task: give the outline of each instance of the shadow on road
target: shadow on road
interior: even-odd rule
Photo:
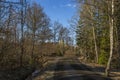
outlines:
[[[55,71],[54,76],[48,79],[45,80],[112,80],[108,78],[107,78],[97,74],[90,74],[81,72],[81,70],[84,71],[89,71],[93,72],[93,71],[92,67],[86,65],[79,62],[79,60],[75,58],[68,58],[60,60],[59,60],[56,65],[56,68],[53,70]],[[53,71],[52,65],[51,68],[49,65],[49,69],[46,69],[50,71],[51,69]],[[79,73],[76,73],[77,72]]]
[[[48,79],[46,80],[111,80],[111,79],[103,77],[99,77],[98,75],[91,75],[93,76],[89,75],[80,75],[78,76],[67,76],[63,77],[55,76],[54,78]]]

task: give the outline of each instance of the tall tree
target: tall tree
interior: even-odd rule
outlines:
[[[56,21],[53,23],[52,31],[53,29],[53,35],[54,43],[58,42],[58,33],[60,29],[60,28],[62,25],[60,22]]]
[[[85,34],[90,36],[86,38],[89,38],[86,40],[90,40],[84,43],[88,46],[84,47],[87,49],[89,48],[90,49],[90,53],[88,55],[92,52],[93,53],[94,52],[95,53],[96,57],[96,61],[98,64],[98,55],[97,44],[96,35],[95,31],[96,33],[95,29],[96,31],[95,27],[97,27],[96,24],[97,20],[96,19],[96,10],[94,6],[88,4],[88,3],[92,4],[96,4],[95,3],[93,0],[89,1],[88,0],[84,1],[84,3],[82,4],[82,8],[80,12],[80,20],[81,20],[79,24],[78,25],[78,29],[76,30],[79,30],[81,28],[86,28],[84,30],[86,31],[82,32],[83,34],[81,35]],[[77,33],[78,35],[78,39],[80,35],[79,34],[79,33]],[[93,50],[94,47],[94,51]],[[85,33],[86,32],[88,33]],[[93,45],[94,43],[94,46]]]
[[[21,13],[20,11],[21,17],[20,15],[21,21],[21,51],[20,62],[20,66],[23,66],[23,61],[24,47],[24,27],[25,21],[25,17],[26,13],[25,15],[26,11],[26,6],[27,8],[26,4],[26,0],[20,0],[21,8]]]
[[[46,15],[43,11],[43,8],[39,5],[36,3],[34,3],[28,7],[27,12],[27,17],[26,22],[27,26],[32,34],[32,43],[31,56],[32,60],[34,55],[34,51],[36,38],[37,31],[38,33],[41,28],[42,30],[42,27],[48,26],[49,21],[47,16]]]
[[[112,59],[113,53],[113,35],[114,21],[114,1],[116,0],[111,0],[111,8],[108,9],[111,9],[111,13],[110,14],[112,15],[109,15],[109,19],[110,33],[110,54],[107,65],[106,70],[106,76],[110,75],[109,74],[110,67]]]

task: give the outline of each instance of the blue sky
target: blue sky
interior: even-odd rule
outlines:
[[[58,21],[64,25],[66,27],[70,26],[69,25],[69,21],[72,17],[73,16],[76,14],[77,10],[75,2],[75,0],[27,0],[33,2],[34,2],[34,1],[41,5],[43,7],[44,11],[51,20],[52,22],[57,21]],[[6,0],[9,1],[20,1],[18,0]]]
[[[39,4],[44,8],[44,11],[48,16],[51,20],[52,22],[57,21],[58,21],[64,25],[64,26],[69,27],[69,24],[68,19],[69,21],[74,14],[75,16],[76,10],[76,5],[74,1],[72,0],[32,0],[30,1],[35,1]]]

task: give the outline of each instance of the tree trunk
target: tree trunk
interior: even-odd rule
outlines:
[[[109,76],[110,69],[111,59],[112,61],[113,49],[113,34],[114,20],[113,18],[114,14],[114,0],[112,0],[112,6],[111,4],[112,8],[112,16],[110,16],[110,24],[109,22],[110,26],[110,53],[107,65],[105,72],[105,75],[108,76]]]
[[[32,45],[31,58],[32,62],[34,57],[34,55],[33,57],[34,53],[35,41],[35,33],[34,31],[32,38]]]
[[[92,23],[92,31],[93,29],[92,33],[93,31],[93,36],[94,42],[95,52],[96,58],[95,59],[97,64],[98,62],[98,54],[97,45],[95,32],[94,23],[92,21],[91,25]],[[87,8],[90,14],[92,20],[94,20],[94,14],[92,9]],[[93,0],[94,5],[95,3],[95,1]]]
[[[97,43],[96,41],[95,30],[93,26],[93,33],[94,43],[95,49],[96,59],[96,63],[98,63],[98,56]]]
[[[21,10],[21,50],[20,61],[20,65],[22,68],[23,64],[23,59],[24,47],[24,38],[23,40],[24,32],[24,23],[23,16],[24,18],[23,11],[23,0],[21,4],[22,5]]]

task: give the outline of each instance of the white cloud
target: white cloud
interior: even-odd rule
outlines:
[[[71,4],[66,4],[65,6],[70,7],[74,6]]]
[[[73,7],[77,7],[76,3],[75,5],[74,3]]]
[[[78,6],[75,4],[69,4],[71,3],[64,5],[59,6],[62,7],[69,7],[74,8]]]

